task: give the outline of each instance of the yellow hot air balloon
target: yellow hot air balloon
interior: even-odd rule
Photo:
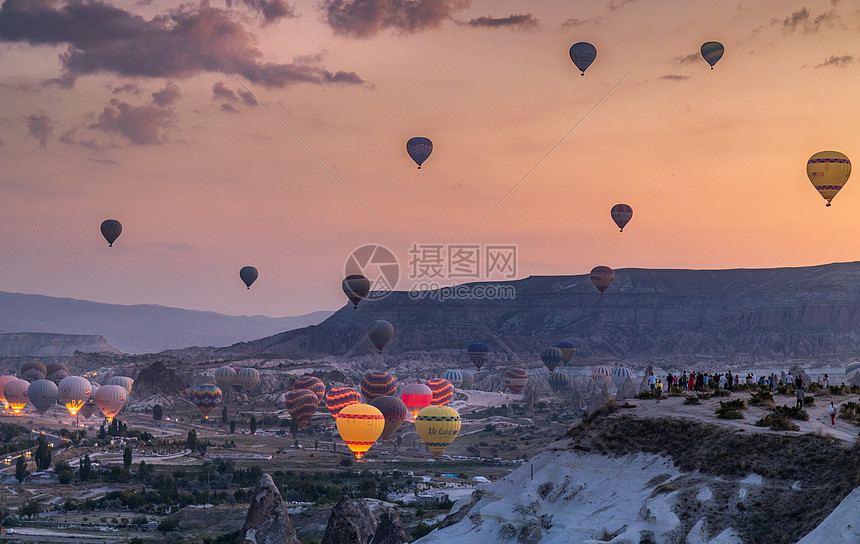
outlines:
[[[831,201],[847,182],[851,172],[851,165],[848,157],[839,152],[831,151],[823,151],[815,154],[808,160],[807,167],[808,178],[816,189],[827,202],[826,206],[830,207]]]
[[[416,430],[420,438],[426,445],[436,459],[457,436],[461,427],[461,421],[458,411],[448,406],[428,406],[419,412],[415,421]]]
[[[372,405],[360,403],[346,406],[337,414],[336,426],[341,437],[355,456],[356,460],[360,460],[367,451],[382,434],[385,424],[385,420],[381,411]]]

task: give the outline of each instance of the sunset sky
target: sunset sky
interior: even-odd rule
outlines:
[[[396,252],[406,276],[409,246],[416,244],[496,244],[517,246],[517,276],[587,273],[592,267],[711,268],[802,266],[860,259],[860,180],[851,180],[828,208],[806,178],[806,160],[815,152],[835,149],[860,162],[860,6],[846,0],[746,0],[738,2],[655,0],[562,1],[450,0],[214,0],[203,2],[5,0],[0,17],[0,290],[127,304],[156,304],[234,314],[292,315],[345,305],[340,286],[348,254],[361,245],[378,242]],[[405,141],[414,135],[432,138],[435,151],[420,171],[405,153]],[[596,45],[598,57],[582,78],[567,54],[571,45],[582,40]],[[609,208],[621,201],[634,207],[634,219],[621,234],[609,218]],[[712,72],[698,53],[702,42],[721,41],[727,50]],[[106,218],[120,219],[125,230],[112,249],[99,234],[99,223]],[[479,221],[571,128],[576,127],[486,219]],[[261,275],[249,292],[238,278],[243,265],[257,266]],[[291,131],[323,164],[318,163],[287,131]]]

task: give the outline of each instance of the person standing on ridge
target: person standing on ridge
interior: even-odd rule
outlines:
[[[832,400],[829,405],[828,409],[831,419],[831,424],[834,428],[835,426],[835,416],[837,412],[837,409]]]
[[[796,394],[797,402],[797,408],[802,409],[803,409],[804,403],[804,393],[803,389],[799,387],[797,390]]]
[[[659,403],[661,399],[663,388],[663,382],[658,379],[657,379],[654,387],[655,387],[656,402]]]

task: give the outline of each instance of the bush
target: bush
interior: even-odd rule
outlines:
[[[791,407],[784,405],[777,405],[772,408],[772,413],[777,416],[797,420],[807,421],[809,417],[808,413],[804,410],[795,406],[796,407]]]
[[[860,423],[860,404],[849,401],[840,405],[839,410],[839,414],[840,418],[853,423]]]
[[[650,390],[646,390],[641,392],[637,395],[637,398],[642,399],[655,399],[656,397],[654,393]]]
[[[751,394],[751,396],[749,400],[749,404],[755,406],[773,405],[774,403],[773,396],[770,391],[764,390],[760,390]]]
[[[684,404],[699,405],[701,404],[700,399],[698,396],[692,395],[685,395],[685,399]]]
[[[815,397],[811,395],[806,395],[804,398],[803,402],[804,406],[814,406],[815,402]]]
[[[743,419],[742,409],[746,407],[744,399],[734,399],[736,400],[724,401],[720,401],[720,405],[715,411],[717,417],[724,419]]]
[[[790,418],[771,413],[766,416],[755,423],[756,426],[763,427],[768,427],[774,430],[786,430],[795,431],[800,430],[798,426],[792,422]]]
[[[58,475],[59,483],[64,485],[70,483],[74,476],[73,472],[69,469],[65,469],[60,471]]]
[[[412,530],[412,538],[417,539],[427,535],[437,527],[437,524],[428,524],[422,521]]]
[[[731,396],[731,391],[730,391],[726,389],[717,389],[713,392],[713,396],[718,397],[727,397]]]
[[[844,395],[847,393],[846,388],[840,385],[832,385],[828,386],[829,393],[833,395]]]

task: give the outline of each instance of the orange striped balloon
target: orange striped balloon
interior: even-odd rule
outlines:
[[[325,395],[325,384],[319,378],[309,375],[305,375],[296,379],[293,385],[293,389],[305,389],[313,391],[318,396],[318,401],[322,401]]]
[[[385,420],[381,411],[370,404],[353,404],[343,408],[337,416],[336,423],[339,434],[354,455],[356,460],[360,460],[381,435],[385,425]]]
[[[325,404],[332,416],[336,418],[339,412],[344,408],[352,404],[356,404],[361,402],[361,396],[359,392],[353,388],[349,387],[334,387],[325,395]]]
[[[454,389],[452,384],[447,380],[443,378],[430,378],[427,383],[428,387],[431,389],[432,395],[431,405],[436,406],[442,406],[448,404],[453,398]]]
[[[319,403],[319,399],[315,393],[307,389],[295,389],[285,394],[285,405],[292,418],[296,420],[300,429],[307,425],[317,409]]]

